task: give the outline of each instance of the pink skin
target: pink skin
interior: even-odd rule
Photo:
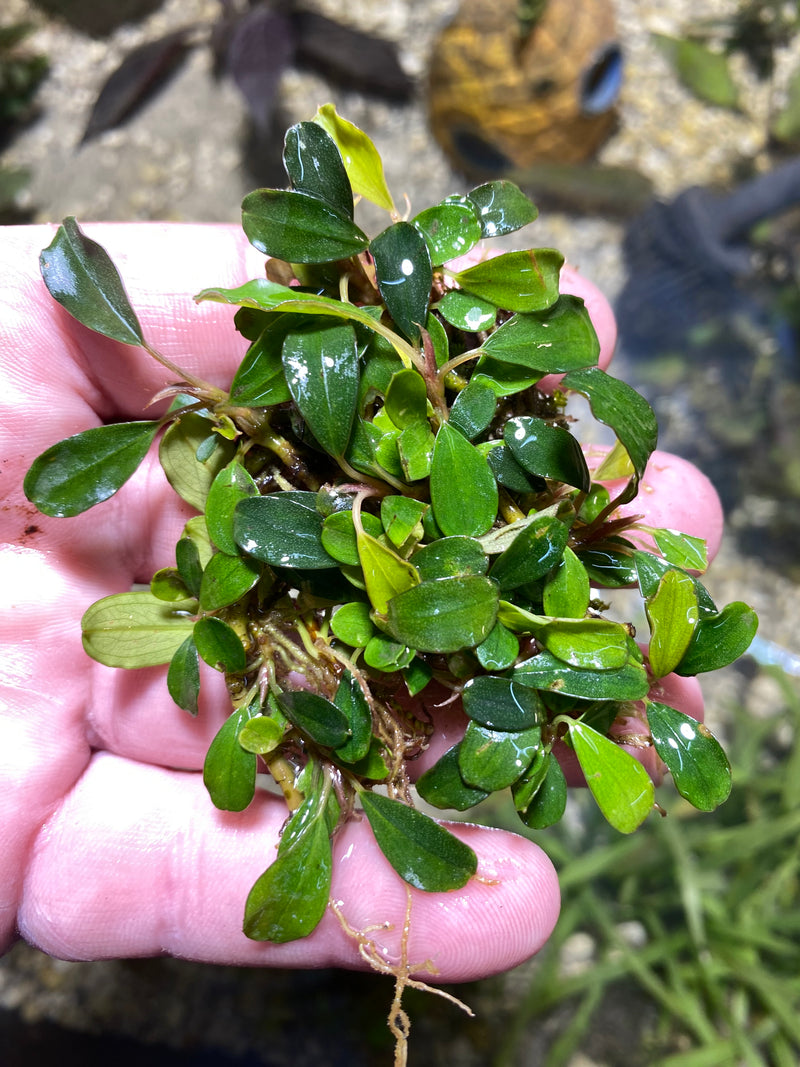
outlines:
[[[49,297],[38,275],[38,252],[52,240],[53,226],[7,228],[0,239],[0,328],[5,373],[0,402],[0,429],[4,503],[0,516],[0,642],[0,823],[4,828],[0,865],[0,949],[21,936],[44,951],[72,960],[170,954],[198,960],[265,966],[364,966],[331,912],[308,939],[283,946],[252,943],[241,932],[242,905],[250,885],[274,855],[286,808],[278,798],[262,794],[245,814],[220,813],[210,804],[199,773],[206,747],[227,713],[220,676],[208,670],[200,715],[194,721],[169,701],[162,668],[123,672],[95,664],[81,651],[80,615],[98,597],[127,589],[173,561],[174,543],[191,511],[175,499],[152,456],[120,492],[93,511],[72,519],[47,519],[25,501],[20,484],[34,456],[65,436],[115,418],[137,418],[169,376],[142,351],[106,340],[78,325]],[[118,264],[148,340],[179,365],[221,386],[229,382],[245,344],[231,328],[232,310],[219,304],[194,305],[190,295],[210,284],[234,286],[263,272],[263,261],[235,227],[144,223],[86,225],[86,232],[105,246]],[[511,967],[537,951],[552,931],[560,906],[555,870],[539,847],[516,835],[460,824],[452,829],[478,852],[481,879],[450,895],[414,892],[410,961],[432,960],[443,981],[469,980]],[[394,928],[375,936],[389,960],[397,961],[406,901],[406,887],[387,866],[364,822],[353,822],[337,837],[333,893],[350,925],[359,928],[389,921]],[[459,720],[451,711],[448,730],[455,741]]]

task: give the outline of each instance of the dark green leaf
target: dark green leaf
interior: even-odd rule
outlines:
[[[361,803],[379,847],[399,875],[413,887],[430,892],[442,892],[463,887],[477,871],[477,858],[473,850],[427,816],[394,799],[368,792],[361,792]]]
[[[544,777],[528,802],[524,811],[518,810],[519,817],[525,825],[532,829],[543,829],[555,824],[560,820],[565,810],[567,797],[567,786],[565,777],[557,758],[550,752],[544,761]],[[517,786],[524,793],[531,784],[523,777],[512,790],[512,796]],[[534,762],[531,772],[537,766]]]
[[[471,679],[464,688],[462,696],[464,712],[472,720],[493,730],[508,731],[521,731],[541,724],[545,717],[544,710],[536,691],[514,682],[510,678],[486,675]]]
[[[199,596],[202,579],[203,568],[198,547],[195,541],[189,537],[184,536],[180,538],[176,544],[176,560],[177,570],[181,578],[194,597]]]
[[[420,329],[427,320],[428,304],[432,282],[432,269],[430,255],[424,238],[414,226],[405,222],[397,222],[385,230],[371,242],[369,248],[374,261],[379,289],[391,317],[403,333],[413,341],[420,337]]]
[[[205,461],[198,458],[198,450],[213,430],[213,425],[208,419],[197,413],[189,413],[174,421],[162,438],[159,447],[159,459],[170,484],[183,499],[198,511],[204,510],[208,493],[216,476],[231,460],[236,450],[236,444],[216,434],[217,447]]]
[[[636,551],[633,556],[633,561],[635,568],[635,577],[638,582],[642,596],[646,599],[654,595],[663,576],[672,566],[664,560],[647,552]],[[718,615],[718,610],[708,591],[698,580],[693,578],[696,595],[701,616],[714,616]]]
[[[509,252],[453,275],[454,280],[465,290],[500,307],[513,312],[528,312],[539,311],[551,306],[558,298],[559,273],[564,261],[562,253],[552,249],[532,250]]]
[[[109,498],[131,477],[145,456],[159,428],[159,422],[141,421],[95,427],[62,440],[49,448],[36,459],[26,474],[23,485],[26,497],[44,514],[59,517],[74,516]]]
[[[435,307],[446,321],[457,328],[466,332],[476,332],[489,329],[495,324],[497,313],[496,306],[462,290],[448,290]],[[441,365],[438,360],[436,365]]]
[[[489,575],[497,582],[503,592],[537,580],[549,572],[561,560],[567,543],[569,532],[564,523],[552,516],[546,515],[538,518],[521,529],[507,549],[497,557]]]
[[[655,594],[645,602],[651,633],[648,654],[650,666],[654,678],[660,678],[673,671],[683,658],[698,622],[699,612],[694,582],[691,576],[671,568],[662,576]]]
[[[273,257],[295,263],[319,263],[348,258],[365,250],[370,241],[348,215],[334,210],[323,201],[305,192],[270,189],[259,189],[247,195],[242,202],[242,226],[250,242],[260,251]]]
[[[437,524],[445,535],[479,536],[487,532],[495,521],[498,505],[497,485],[485,457],[456,429],[444,422],[437,433],[430,474],[430,488],[433,513]]]
[[[236,507],[234,519],[234,534],[237,544],[249,555],[275,566],[313,570],[334,567],[337,563],[324,549],[321,538],[323,518],[316,508],[316,494],[310,492],[286,491],[241,500]]]
[[[109,256],[101,246],[84,235],[74,217],[67,217],[58,229],[52,242],[40,255],[41,274],[50,293],[75,319],[98,333],[129,345],[144,345],[145,341],[137,317],[130,304],[121,279]]]
[[[543,606],[545,614],[551,616],[580,619],[586,614],[591,596],[590,581],[585,566],[569,546],[564,549],[563,557],[554,571],[547,576],[543,590]]]
[[[282,944],[302,938],[311,933],[324,915],[329,900],[332,869],[331,845],[327,825],[322,817],[311,821],[306,832],[298,836],[290,847],[282,852],[253,885],[245,905],[244,932],[250,939]]]
[[[488,797],[490,792],[469,786],[464,782],[459,769],[459,761],[460,743],[450,749],[427,771],[417,780],[416,789],[422,799],[436,808],[464,811],[472,807]]]
[[[284,166],[294,189],[314,196],[324,201],[339,214],[352,219],[354,206],[351,186],[338,148],[327,132],[315,122],[300,122],[290,128],[285,135],[283,158]]]
[[[476,788],[493,792],[506,788],[516,781],[530,765],[541,745],[541,731],[538,726],[521,731],[510,732],[490,729],[472,720],[468,725],[460,746],[459,767],[461,775],[468,784]]]
[[[623,833],[630,833],[641,824],[653,808],[654,790],[652,782],[643,765],[614,742],[580,721],[570,723],[569,738],[586,779],[587,784],[604,816],[613,827]]]
[[[685,654],[674,670],[679,674],[685,676],[716,670],[733,662],[746,652],[758,629],[758,617],[750,606],[742,602],[734,602],[727,605],[716,615],[702,615]]]
[[[372,730],[372,716],[370,708],[361,686],[350,671],[345,671],[341,678],[334,699],[334,704],[345,715],[350,735],[347,741],[336,749],[336,758],[344,762],[354,763],[364,758],[370,749]]]
[[[535,314],[517,314],[501,325],[482,345],[484,353],[497,361],[523,366],[542,375],[573,370],[596,364],[599,354],[599,342],[591,320],[582,300],[570,295],[562,295],[549,309]]]
[[[209,666],[227,673],[236,673],[244,671],[246,664],[246,654],[241,640],[233,628],[218,618],[210,616],[199,619],[194,627],[193,634],[195,643],[200,656]]]
[[[645,667],[640,663],[631,661],[623,667],[613,670],[592,670],[572,668],[549,652],[544,650],[516,667],[512,676],[514,680],[537,689],[589,700],[638,700],[647,695],[649,683]]]
[[[489,634],[496,620],[498,600],[497,586],[488,578],[477,576],[466,576],[440,579],[424,582],[394,597],[388,604],[387,630],[399,641],[419,651],[448,653],[472,647],[483,642]]]
[[[168,664],[178,648],[191,633],[194,625],[193,614],[197,608],[196,600],[168,602],[157,599],[148,590],[109,595],[97,601],[86,610],[81,621],[83,646],[88,655],[107,666],[130,668]]]
[[[484,239],[506,235],[515,231],[535,220],[538,214],[538,210],[531,200],[513,182],[506,180],[495,180],[472,189],[468,195],[468,199],[475,207]]]
[[[201,609],[210,613],[233,604],[253,588],[260,577],[262,568],[254,560],[237,556],[229,556],[220,552],[212,556],[203,573],[199,597]]]
[[[281,693],[277,699],[281,710],[293,725],[299,729],[314,742],[322,746],[335,749],[345,744],[351,735],[346,714],[332,702],[317,694],[303,690]]]
[[[484,382],[471,380],[457,396],[450,409],[450,424],[462,433],[467,439],[472,440],[486,430],[494,417],[496,406],[495,392]]]
[[[241,463],[234,461],[217,474],[209,489],[205,506],[206,523],[211,539],[220,550],[232,556],[237,555],[239,551],[233,532],[235,507],[239,500],[258,495],[258,489],[255,482]]]
[[[465,575],[485,575],[488,568],[488,559],[479,541],[466,535],[440,538],[421,548],[412,558],[422,580],[428,580]]]
[[[199,666],[197,649],[191,633],[173,654],[167,673],[167,686],[169,694],[179,707],[193,715],[197,715],[200,683]]]
[[[598,368],[594,367],[570,372],[563,380],[562,387],[578,391],[588,398],[594,417],[612,429],[629,456],[638,478],[642,476],[649,458],[657,444],[658,428],[654,412],[646,399],[625,383],[613,378]]]
[[[630,586],[637,581],[637,572],[636,563],[633,555],[610,549],[603,549],[580,550],[578,556],[591,581],[601,586],[613,588]]]
[[[282,357],[287,382],[293,398],[310,430],[321,446],[330,454],[337,457],[343,455],[349,439],[358,401],[359,379],[358,352],[355,331],[351,325],[323,319],[301,330],[289,333],[284,341]]]
[[[410,696],[415,696],[425,688],[431,679],[432,675],[432,669],[429,664],[419,657],[417,657],[402,671],[404,680]]]
[[[491,442],[491,448],[487,447],[485,453],[490,468],[495,477],[498,484],[516,493],[525,493],[540,492],[546,490],[546,482],[537,476],[529,474],[518,462],[509,448],[496,442]],[[480,381],[486,381],[481,375]]]
[[[481,226],[476,216],[475,210],[468,204],[443,203],[424,210],[410,221],[417,228],[426,241],[432,264],[438,266],[470,251],[481,238]]]
[[[578,442],[567,430],[531,416],[521,416],[510,419],[504,427],[504,441],[523,468],[531,474],[554,479],[586,491],[590,489],[591,479],[583,452]]]
[[[270,321],[252,341],[234,377],[230,391],[231,403],[242,406],[265,407],[283,403],[291,397],[285,377],[282,359],[282,347],[286,333],[300,325],[305,319],[299,315],[275,313],[269,316]]]
[[[656,751],[671,773],[678,792],[695,807],[703,811],[711,811],[726,800],[731,790],[731,769],[723,749],[705,726],[694,719],[666,705],[650,701],[647,704],[647,718]]]
[[[204,762],[203,780],[214,805],[221,810],[241,811],[248,807],[255,794],[257,759],[255,755],[244,750],[239,743],[238,736],[241,728],[258,710],[257,702],[250,708],[238,708],[225,722],[211,743]]]

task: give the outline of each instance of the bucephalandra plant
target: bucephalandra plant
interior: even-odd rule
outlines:
[[[54,445],[35,460],[24,481],[25,495],[46,515],[72,517],[112,496],[134,472],[156,439],[164,474],[179,496],[196,510],[175,547],[175,564],[154,574],[150,586],[105,597],[87,609],[82,621],[84,649],[103,665],[133,668],[167,664],[167,690],[179,708],[197,714],[201,660],[224,674],[232,711],[208,750],[203,776],[214,805],[233,812],[248,808],[266,771],[286,799],[288,815],[276,856],[253,886],[244,908],[244,932],[253,939],[284,943],[310,934],[329,906],[333,838],[344,821],[363,816],[391,865],[410,886],[433,892],[457,889],[477,874],[473,850],[414,805],[415,792],[434,808],[464,810],[508,787],[523,825],[541,829],[562,818],[567,784],[557,755],[570,747],[604,816],[621,832],[632,832],[654,808],[654,782],[621,742],[654,748],[684,799],[709,811],[728,796],[731,778],[725,754],[706,728],[682,711],[649,696],[660,679],[714,670],[739,657],[754,636],[756,615],[741,602],[719,609],[696,576],[707,566],[703,541],[671,529],[652,529],[618,508],[633,501],[658,435],[653,411],[639,394],[598,367],[599,342],[582,300],[558,291],[563,257],[553,249],[525,249],[448,267],[486,238],[509,234],[535,220],[536,208],[514,184],[499,180],[451,197],[408,220],[398,217],[373,142],[327,105],[286,134],[284,163],[292,188],[256,190],[243,200],[243,227],[252,244],[267,256],[266,275],[233,289],[208,288],[195,297],[238,307],[233,323],[250,344],[227,392],[183,371],[149,345],[109,256],[68,217],[41,256],[41,275],[54,298],[81,323],[114,340],[146,349],[172,376],[155,400],[170,402],[162,418],[97,426]],[[412,787],[408,766],[435,741],[435,722],[426,711],[426,688],[464,707],[466,732]],[[585,396],[594,417],[614,431],[617,442],[593,477],[564,407],[571,392]],[[612,621],[593,588],[639,586],[651,632],[645,654],[630,624]],[[390,224],[371,240],[354,221],[354,199],[363,197],[389,212]],[[620,723],[639,716],[640,734],[618,736]],[[551,374],[565,375],[552,395],[536,385]],[[602,481],[623,486],[614,497]]]

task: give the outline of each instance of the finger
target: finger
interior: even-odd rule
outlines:
[[[251,942],[241,931],[244,901],[251,885],[273,858],[286,808],[277,798],[261,795],[248,811],[235,815],[214,810],[197,775],[156,769],[100,754],[45,826],[33,851],[19,911],[19,929],[26,940],[51,954],[72,960],[168,954],[204,961],[254,965],[304,967],[331,966],[364,967],[355,943],[329,909],[310,937],[283,945]],[[460,824],[451,829],[479,853],[479,876],[460,891],[430,894],[413,890],[408,958],[418,966],[430,958],[444,981],[468,980],[511,967],[538,950],[552,931],[560,903],[553,865],[534,844],[510,834]],[[370,934],[389,963],[399,962],[407,888],[378,851],[366,822],[349,824],[336,839],[332,894],[348,924],[359,931],[390,922],[392,928]]]

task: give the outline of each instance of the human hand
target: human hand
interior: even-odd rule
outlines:
[[[286,811],[282,800],[262,793],[244,814],[220,813],[210,802],[199,774],[207,746],[226,716],[227,699],[220,675],[206,671],[199,717],[194,721],[172,704],[163,682],[163,669],[113,670],[89,660],[80,646],[80,617],[101,596],[125,590],[171,562],[172,547],[190,512],[166,484],[156,460],[146,462],[129,483],[99,509],[67,520],[44,518],[25,501],[20,485],[32,458],[59,439],[99,423],[139,416],[148,401],[165,383],[163,370],[140,351],[112,342],[81,327],[52,301],[38,275],[38,253],[53,237],[49,226],[7,229],[0,247],[0,321],[6,382],[0,405],[4,498],[0,587],[7,602],[0,625],[4,653],[0,718],[0,805],[5,847],[0,854],[0,944],[7,946],[17,932],[42,950],[73,960],[167,953],[212,962],[304,967],[361,965],[356,948],[330,910],[310,937],[284,945],[254,943],[241,932],[242,905],[250,886],[273,856]],[[261,273],[264,262],[235,227],[109,224],[85,228],[117,262],[146,334],[164,355],[211,382],[226,386],[245,349],[231,328],[231,310],[216,304],[194,305],[190,296],[208,284],[235,285]],[[558,888],[551,863],[534,844],[512,834],[459,824],[452,829],[479,854],[479,877],[454,894],[414,892],[409,960],[432,960],[442,980],[467,980],[508,968],[537,951],[548,937],[558,915]],[[352,928],[394,924],[377,939],[388,960],[398,961],[407,890],[375,846],[366,822],[351,822],[337,837],[332,894]],[[599,294],[572,276],[571,291],[586,295],[608,355],[614,323]],[[699,535],[717,521],[710,505],[701,509]],[[664,494],[653,493],[647,506],[665,506]],[[665,504],[688,495],[683,482]]]

